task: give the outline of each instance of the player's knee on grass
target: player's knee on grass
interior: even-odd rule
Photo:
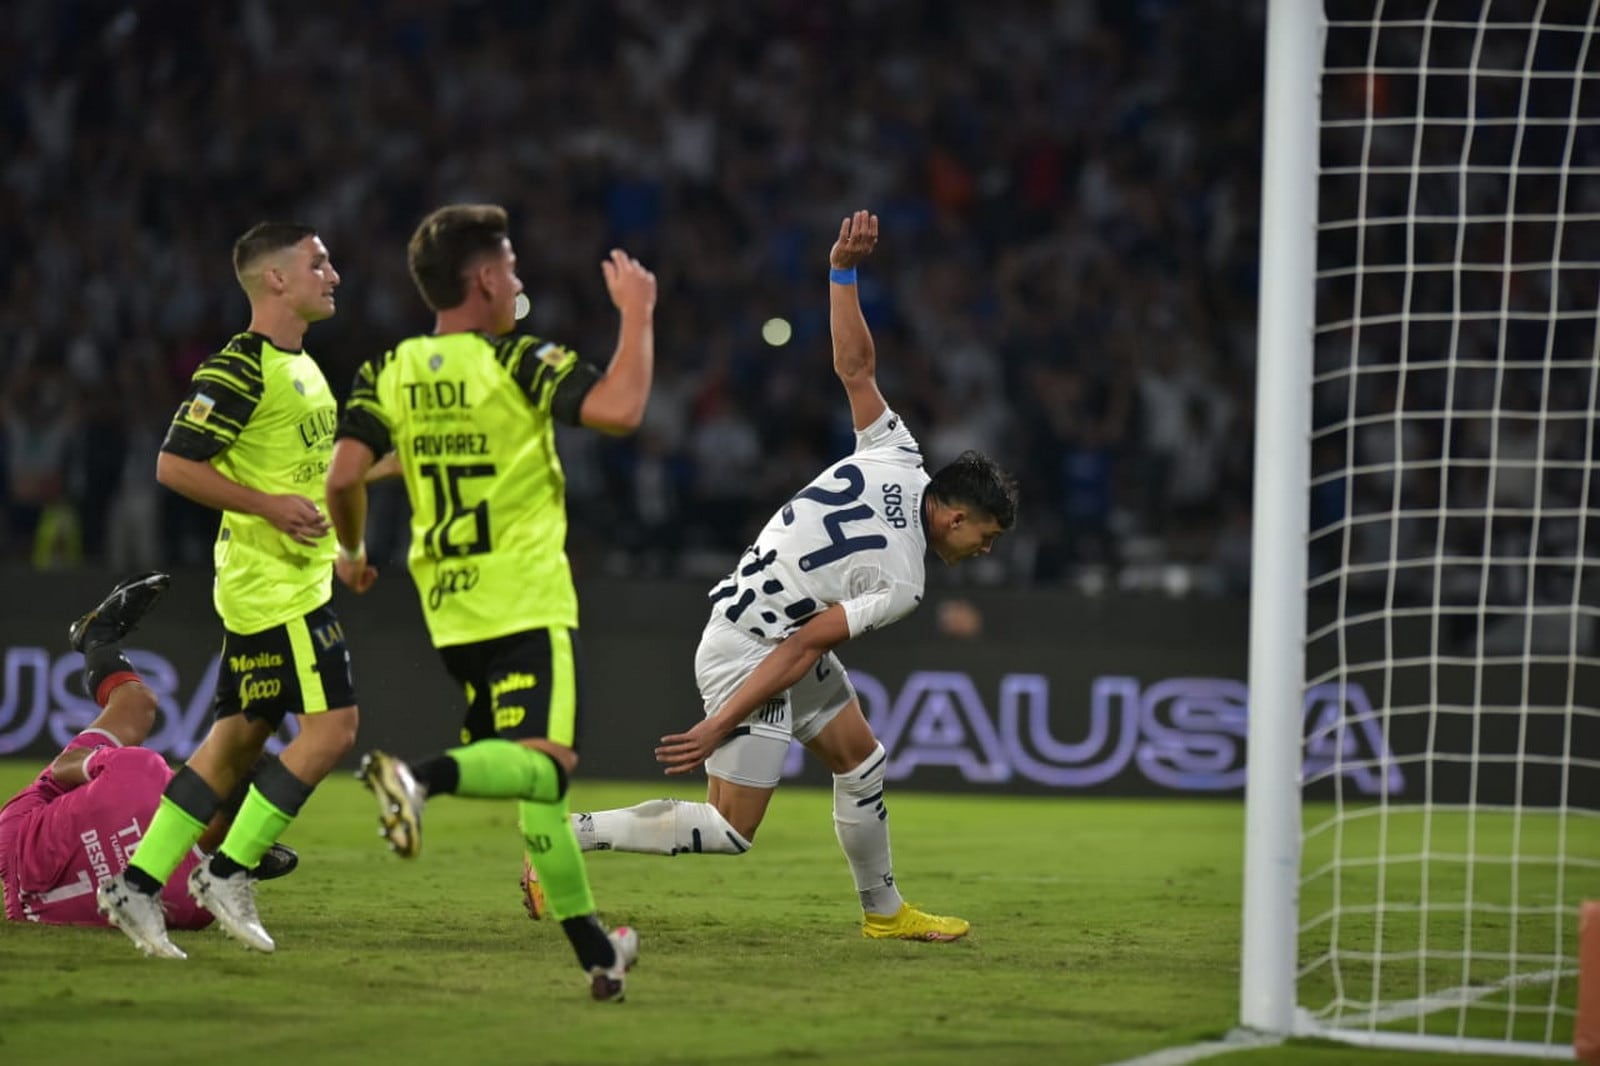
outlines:
[[[97,782],[105,782],[110,778],[131,793],[159,796],[172,776],[172,772],[163,757],[153,750],[137,747],[131,747],[106,752],[100,756],[104,768],[93,778]]]

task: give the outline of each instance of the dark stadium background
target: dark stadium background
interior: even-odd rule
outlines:
[[[645,431],[622,443],[574,432],[561,441],[570,479],[573,555],[579,574],[714,576],[776,503],[849,444],[846,408],[827,364],[825,257],[839,217],[861,205],[881,214],[884,241],[862,276],[885,388],[937,463],[972,445],[994,453],[1021,476],[1024,521],[990,561],[936,581],[1238,592],[1246,580],[1262,42],[1261,5],[1224,2],[814,3],[123,3],[82,0],[15,0],[0,47],[0,479],[7,504],[0,551],[30,567],[206,568],[213,520],[153,483],[154,453],[190,371],[247,317],[227,260],[232,238],[260,217],[304,219],[320,227],[343,278],[338,317],[313,328],[307,342],[342,395],[358,362],[431,322],[405,274],[404,241],[421,214],[443,201],[489,199],[509,207],[533,310],[523,325],[604,361],[615,331],[597,263],[613,244],[637,255],[659,275],[657,382]],[[369,540],[381,564],[404,550],[404,503],[388,493]],[[778,316],[793,325],[787,346],[768,347],[760,326]]]

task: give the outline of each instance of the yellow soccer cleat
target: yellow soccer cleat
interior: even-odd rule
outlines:
[[[903,903],[898,912],[890,917],[866,912],[862,927],[863,936],[870,939],[898,939],[940,942],[955,941],[965,936],[970,929],[970,923],[960,918],[928,914],[907,903]]]
[[[524,908],[531,919],[537,921],[542,919],[548,909],[544,891],[538,880],[537,874],[528,858],[525,855],[521,883]]]

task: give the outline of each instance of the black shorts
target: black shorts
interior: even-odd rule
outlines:
[[[298,619],[246,636],[225,630],[215,701],[217,719],[242,713],[248,720],[280,725],[287,714],[313,714],[354,705],[356,700],[348,651],[342,628],[330,606],[324,605]]]
[[[543,738],[577,750],[582,700],[577,631],[555,627],[528,631],[473,643],[443,647],[438,650],[449,673],[465,690],[468,706],[462,729],[462,744],[488,738],[519,739]]]

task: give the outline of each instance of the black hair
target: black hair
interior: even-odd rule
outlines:
[[[933,475],[925,491],[927,496],[946,506],[963,505],[987,515],[999,523],[1002,531],[1009,531],[1015,524],[1018,505],[1018,490],[1015,480],[992,459],[974,450],[968,450]]]

